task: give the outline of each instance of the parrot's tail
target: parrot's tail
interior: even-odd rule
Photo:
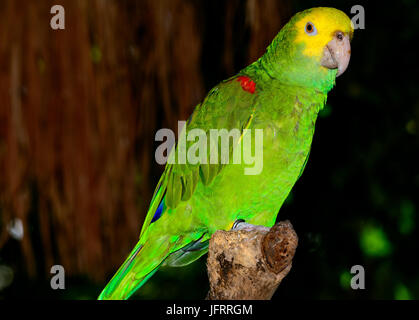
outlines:
[[[163,237],[157,239],[149,239],[142,245],[139,241],[126,260],[103,290],[98,298],[100,300],[120,300],[127,299],[147,281],[158,269],[161,264],[170,253],[171,248],[175,245],[175,242],[171,242],[169,238]]]

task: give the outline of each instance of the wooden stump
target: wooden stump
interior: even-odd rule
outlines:
[[[291,268],[293,259],[298,243],[298,237],[289,221],[283,221],[270,228],[252,225],[242,222],[237,224],[235,228],[229,231],[218,231],[214,233],[210,241],[207,265],[210,287],[207,297],[210,300],[267,300],[271,298],[282,280],[287,275]]]

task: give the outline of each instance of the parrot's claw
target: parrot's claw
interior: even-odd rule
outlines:
[[[231,229],[232,230],[237,229],[239,225],[240,224],[245,222],[245,220],[241,219],[239,219],[235,221]]]

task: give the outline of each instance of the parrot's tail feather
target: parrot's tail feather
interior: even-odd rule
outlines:
[[[100,300],[118,300],[127,299],[145,283],[158,269],[163,261],[169,254],[172,247],[175,243],[170,242],[170,240],[164,237],[153,241],[149,240],[142,244],[138,243],[137,244],[128,257],[107,285],[103,290],[98,298]]]

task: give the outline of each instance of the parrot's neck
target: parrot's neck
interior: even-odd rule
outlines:
[[[303,108],[308,112],[307,115],[314,118],[309,121],[316,119],[318,112],[322,110],[326,102],[328,93],[335,83],[334,78],[328,84],[326,80],[320,81],[316,81],[313,85],[311,82],[307,83],[307,79],[294,77],[287,71],[281,72],[279,66],[277,69],[273,68],[268,69],[266,64],[269,63],[265,56],[239,72],[239,75],[243,75],[255,81],[256,91],[258,87],[264,90],[284,90],[295,93],[297,97],[296,100],[298,102],[308,96],[311,98],[310,103],[304,103],[304,105],[310,105],[310,108]],[[282,112],[294,113],[292,105],[287,111],[285,106],[282,106]],[[273,104],[274,109],[278,107]]]
[[[298,86],[306,87],[310,89],[314,89],[319,92],[326,94],[334,87],[337,69],[330,70],[320,66],[316,59],[307,57],[302,54],[302,48],[298,47],[285,45],[280,36],[277,36],[262,57],[244,70],[254,73],[255,71],[259,76],[267,79],[276,80],[284,84]]]

